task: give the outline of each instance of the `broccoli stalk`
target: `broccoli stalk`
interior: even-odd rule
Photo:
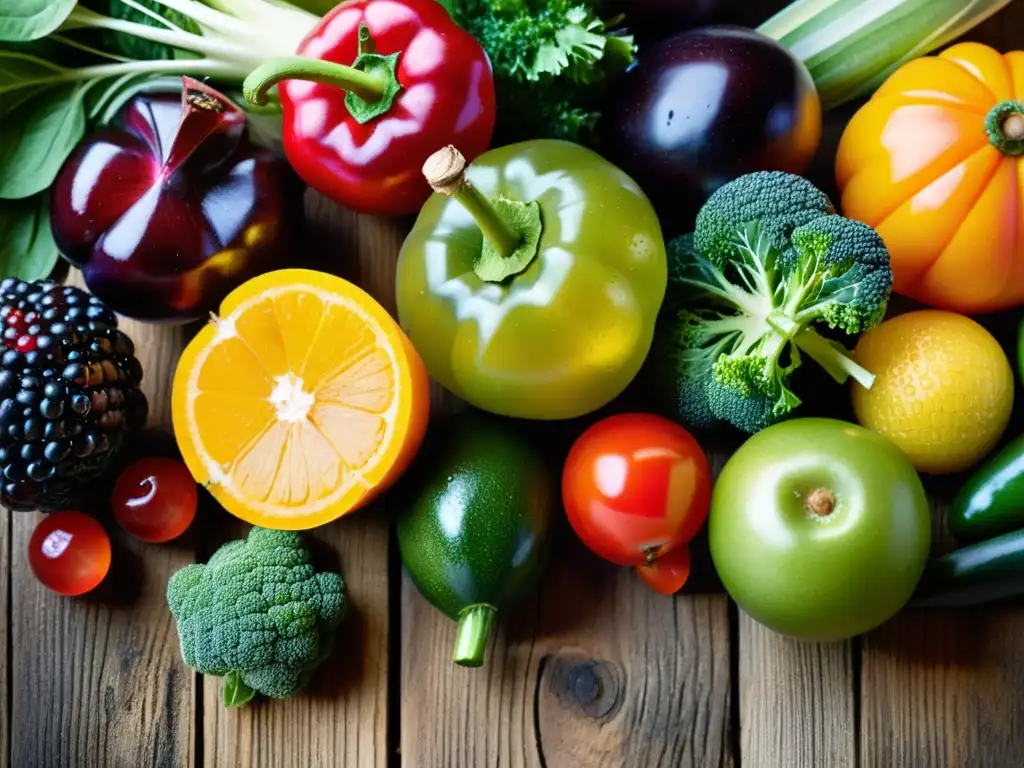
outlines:
[[[191,564],[176,572],[168,582],[167,599],[177,627],[183,660],[203,674],[223,677],[222,692],[225,707],[243,706],[258,693],[275,698],[291,697],[304,687],[315,669],[329,654],[334,630],[342,620],[346,608],[345,588],[340,574],[315,571],[297,533],[253,528],[247,539],[229,542],[220,548],[206,564]]]
[[[807,180],[782,172],[758,172],[735,179],[714,193],[698,214],[695,232],[669,243],[670,274],[668,296],[658,325],[659,351],[673,362],[675,406],[683,422],[695,427],[708,427],[724,421],[752,433],[789,415],[802,401],[789,387],[789,378],[807,356],[817,362],[839,384],[852,378],[867,389],[873,385],[874,375],[855,362],[843,345],[822,336],[815,325],[855,335],[874,326],[883,318],[893,282],[888,253],[879,235],[867,225],[836,215],[828,198]]]

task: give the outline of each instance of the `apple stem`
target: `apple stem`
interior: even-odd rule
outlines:
[[[829,490],[825,488],[817,488],[807,495],[805,502],[810,511],[821,518],[830,515],[835,508],[836,500],[835,495]]]

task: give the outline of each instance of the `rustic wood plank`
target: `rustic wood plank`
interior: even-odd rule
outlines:
[[[837,768],[856,765],[855,694],[850,642],[828,644],[808,643],[778,636],[740,611],[739,624],[739,653],[741,753],[744,764],[764,768],[815,768],[822,765]]]
[[[419,596],[407,575],[403,579],[401,710],[401,749],[404,765],[470,768],[483,765],[564,767],[587,766],[727,766],[735,764],[731,716],[730,636],[727,598],[721,595],[657,596],[631,570],[606,564],[584,549],[560,516],[556,554],[536,598],[502,617],[481,669],[463,669],[450,661],[455,625]]]
[[[308,540],[318,566],[342,571],[349,591],[351,613],[341,628],[332,656],[321,666],[311,687],[292,699],[274,702],[259,700],[241,710],[225,710],[221,704],[220,679],[208,677],[203,682],[204,742],[204,764],[208,766],[265,766],[276,768],[332,768],[336,766],[385,766],[387,761],[388,653],[388,586],[387,563],[388,526],[380,502],[347,518],[309,533]],[[244,536],[245,526],[225,522],[219,529]]]
[[[9,592],[11,561],[10,528],[10,512],[0,506],[0,768],[8,768],[10,755],[9,738],[11,721],[8,709],[9,677],[8,665],[10,648],[9,644],[10,640],[8,629],[9,615]]]
[[[28,541],[40,515],[12,513],[11,668],[12,705],[10,737],[13,766],[101,766],[132,765],[184,766],[193,764],[193,726],[194,675],[181,664],[172,620],[166,606],[164,592],[168,575],[193,559],[189,537],[179,544],[156,546],[134,541],[106,521],[115,548],[112,572],[97,591],[80,599],[66,599],[46,590],[33,578],[26,559]],[[170,429],[170,380],[184,340],[184,329],[149,325],[123,320],[122,327],[134,340],[145,375],[143,386],[150,403],[150,426]]]
[[[309,690],[285,702],[258,702],[242,710],[227,711],[221,706],[219,678],[204,679],[204,763],[209,766],[233,765],[306,768],[342,766],[383,766],[387,763],[389,602],[388,575],[388,525],[385,497],[354,515],[308,533],[311,547],[323,566],[341,570],[349,591],[351,613],[339,632],[338,644]],[[389,311],[394,312],[394,265],[406,228],[406,222],[353,215],[311,193],[307,196],[309,225],[306,241],[314,265],[348,278],[377,298]],[[216,524],[216,542],[243,535],[248,527],[224,516]]]
[[[725,766],[733,764],[730,724],[729,630],[726,599],[719,596],[657,596],[627,570],[600,563],[568,541],[566,557],[548,574],[543,595],[504,617],[489,648],[484,668],[459,668],[450,661],[455,626],[425,602],[406,577],[403,585],[401,753],[405,766],[443,765],[452,768],[498,765],[520,768],[526,766]]]
[[[1024,698],[1019,694],[1024,683],[1024,608],[1018,600],[960,610],[908,610],[864,638],[861,663],[862,708],[860,742],[862,764],[869,768],[896,765],[961,766],[996,766],[1024,765]],[[934,503],[936,551],[946,551],[952,544],[944,525],[945,503]]]

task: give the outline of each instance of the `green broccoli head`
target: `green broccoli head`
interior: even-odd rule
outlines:
[[[671,361],[674,402],[680,419],[693,428],[726,422],[751,433],[788,416],[802,401],[789,387],[789,379],[806,355],[816,361],[840,384],[851,376],[868,389],[875,377],[853,361],[844,345],[819,335],[816,325],[855,334],[874,326],[883,318],[893,282],[888,253],[880,236],[868,226],[836,215],[826,196],[805,179],[785,173],[759,171],[728,183],[712,195],[699,213],[695,233],[674,240],[667,247],[669,284],[658,323],[654,356]]]
[[[802,299],[787,310],[803,322],[821,319],[831,328],[850,334],[857,334],[878,324],[884,317],[893,282],[889,254],[883,240],[874,229],[862,223],[839,216],[822,216],[793,230],[791,241],[797,256],[790,278],[792,295]]]
[[[834,214],[835,210],[827,195],[803,177],[779,171],[762,171],[744,175],[724,185],[713,193],[698,213],[695,226],[694,239],[697,249],[720,268],[737,255],[737,235],[743,232],[745,226],[756,222],[769,243],[782,255],[788,252],[792,232],[798,227],[824,215]]]
[[[342,619],[346,608],[345,587],[340,574],[315,571],[298,533],[253,527],[247,539],[230,542],[221,547],[206,564],[192,564],[176,572],[168,582],[167,600],[178,629],[182,655],[186,663],[204,674],[224,677],[225,704],[231,706],[246,703],[257,692],[273,698],[287,698],[298,692],[330,650],[333,632]]]

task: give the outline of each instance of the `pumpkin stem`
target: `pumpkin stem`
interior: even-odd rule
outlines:
[[[985,130],[991,144],[1004,154],[1012,156],[1017,156],[1024,153],[1024,104],[1010,99],[999,103],[990,110],[985,119]]]

